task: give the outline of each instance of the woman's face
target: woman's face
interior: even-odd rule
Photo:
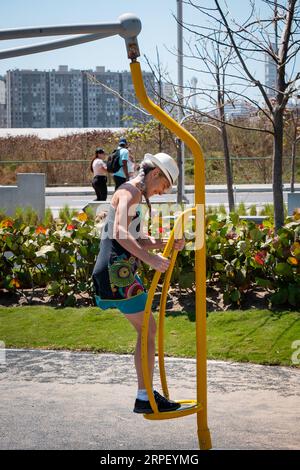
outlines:
[[[161,195],[165,193],[168,188],[169,188],[170,184],[168,180],[165,176],[160,173],[162,172],[158,169],[160,168],[155,168],[155,169],[149,172],[146,177],[146,193],[147,197],[150,197],[154,195]]]

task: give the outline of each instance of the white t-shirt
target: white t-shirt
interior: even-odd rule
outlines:
[[[92,165],[93,171],[94,176],[101,175],[106,175],[105,171],[103,170],[106,170],[106,165],[104,161],[98,158],[96,158],[93,163]]]
[[[134,173],[135,167],[135,165],[133,161],[131,161],[130,157],[127,162],[128,171],[129,175],[130,173]]]

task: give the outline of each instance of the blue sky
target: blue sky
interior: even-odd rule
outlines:
[[[161,61],[173,80],[177,82],[177,72],[176,57],[167,49],[175,51],[177,41],[176,22],[172,15],[176,13],[176,0],[64,0],[7,0],[1,3],[0,29],[6,29],[20,27],[103,22],[116,20],[122,13],[131,12],[140,17],[142,22],[142,31],[139,36],[139,42],[141,53],[146,55],[152,63],[156,61],[156,45],[158,48]],[[104,65],[108,71],[129,70],[129,63],[126,53],[124,40],[118,36],[64,49],[9,59],[0,61],[0,74],[4,75],[8,69],[37,69],[42,70],[57,69],[58,65],[67,65],[71,68],[88,69],[93,69],[98,65]],[[244,0],[227,0],[228,7],[235,18],[246,14],[248,1]],[[2,41],[1,49],[5,49],[54,39],[48,38]],[[191,23],[199,20],[199,13],[196,17],[194,8],[184,6],[184,20]],[[185,83],[198,73],[185,69],[184,75]],[[256,69],[263,79],[264,65],[258,63]],[[141,56],[142,69],[149,70],[145,60]],[[214,6],[213,0],[206,0],[206,6]],[[189,39],[191,35],[185,31],[185,38]],[[262,5],[261,0],[257,0],[256,5]],[[186,65],[192,65],[186,60]]]
[[[139,0],[113,0],[109,1],[97,0],[12,0],[1,3],[0,28],[5,29],[20,27],[62,24],[72,24],[114,21],[123,13],[128,12],[134,13],[141,18],[143,27],[139,37],[140,51],[155,61],[157,45],[164,64],[170,69],[170,73],[176,73],[176,59],[166,51],[164,45],[172,49],[176,44],[176,23],[171,14],[176,12],[176,0],[147,1]],[[2,60],[0,64],[0,74],[4,74],[6,70],[16,68],[29,68],[48,69],[55,68],[62,63],[74,68],[93,68],[97,65],[104,65],[108,70],[128,70],[128,61],[125,49],[125,42],[117,36],[87,44],[50,52],[36,54],[31,56]],[[30,43],[47,41],[47,38],[13,41],[2,41],[1,50]]]

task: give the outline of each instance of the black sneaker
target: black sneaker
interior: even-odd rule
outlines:
[[[133,411],[133,412],[137,413],[148,414],[153,413],[153,411],[152,409],[149,401],[139,400],[141,399],[136,399],[135,404]]]
[[[157,404],[159,412],[164,412],[177,410],[181,406],[180,403],[177,403],[171,400],[166,399],[166,398],[161,395],[156,391],[154,391],[154,394],[155,400]],[[137,399],[136,398],[134,409],[133,411],[136,413],[140,413],[147,414],[153,413],[151,406],[149,401],[145,401]]]

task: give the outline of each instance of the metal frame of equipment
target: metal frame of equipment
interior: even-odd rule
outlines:
[[[141,20],[130,12],[120,16],[116,23],[106,23],[36,27],[4,30],[0,30],[0,40],[16,39],[42,36],[75,35],[71,38],[0,51],[0,59],[3,59],[57,49],[100,39],[119,34],[125,40],[128,57],[131,61],[130,68],[135,91],[138,100],[146,110],[179,138],[191,150],[194,160],[195,207],[184,211],[177,219],[163,254],[166,258],[171,255],[171,262],[164,279],[160,304],[159,323],[158,352],[161,382],[164,395],[169,398],[164,362],[164,321],[167,295],[171,276],[178,252],[172,248],[184,217],[193,215],[196,223],[196,236],[200,237],[201,243],[195,249],[196,318],[196,355],[197,395],[195,400],[179,400],[181,406],[178,410],[169,412],[159,412],[154,397],[147,365],[148,349],[148,333],[149,321],[153,299],[161,273],[155,273],[148,295],[142,332],[142,366],[144,379],[153,413],[144,415],[145,419],[154,420],[171,419],[197,413],[197,430],[200,449],[207,450],[212,447],[210,433],[207,423],[207,369],[206,346],[206,261],[205,238],[205,176],[204,159],[201,147],[197,140],[176,121],[149,99],[145,89],[140,64],[137,59],[140,55],[137,37],[141,30]]]

